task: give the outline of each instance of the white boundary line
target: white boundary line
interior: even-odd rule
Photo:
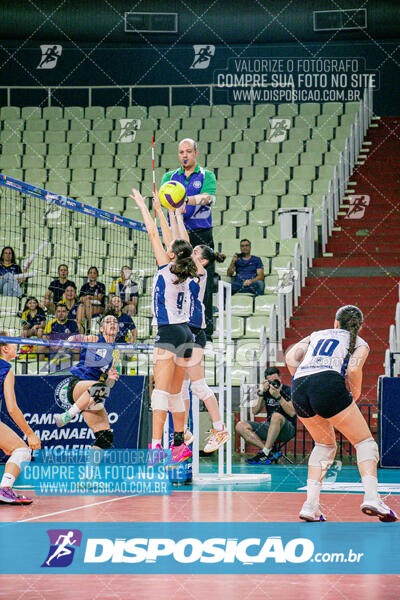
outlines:
[[[16,523],[20,523],[32,521],[52,516],[66,513],[71,512],[82,509],[100,505],[113,502],[115,501],[122,500],[129,498],[136,497],[136,495],[129,495],[131,496],[126,496],[114,498],[107,500],[79,506],[58,511],[55,512],[33,517],[26,519],[16,521]]]

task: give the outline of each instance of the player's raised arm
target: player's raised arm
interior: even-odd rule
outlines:
[[[133,194],[129,196],[134,200],[141,211],[143,218],[154,252],[159,267],[169,264],[170,260],[166,252],[163,247],[155,221],[153,220],[142,196],[139,191],[133,188],[132,190]]]
[[[153,204],[157,214],[160,224],[162,233],[163,241],[166,248],[174,240],[173,235],[163,212],[161,204],[157,193],[156,191],[153,197]]]

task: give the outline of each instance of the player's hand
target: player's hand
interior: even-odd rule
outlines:
[[[232,262],[231,264],[235,264],[237,262],[238,258],[238,254],[236,253],[233,255]]]
[[[136,204],[140,207],[141,206],[145,203],[145,199],[136,188],[132,188],[132,192],[134,194],[129,196],[129,197],[135,200]]]
[[[33,432],[31,434],[27,436],[27,442],[29,446],[32,450],[37,450],[41,448],[41,441],[37,435]]]
[[[186,203],[184,203],[184,204],[177,208],[175,212],[178,215],[183,215],[185,213],[186,209]]]
[[[278,399],[279,398],[281,394],[282,385],[281,383],[279,388],[276,388],[272,385],[269,386],[269,392],[272,397],[276,399]]]
[[[251,285],[252,283],[252,281],[250,280],[244,280],[243,282],[243,286],[245,286],[246,287]]]
[[[116,368],[113,367],[109,370],[108,375],[108,379],[115,382],[119,379],[119,374]]]
[[[159,198],[158,192],[156,190],[153,196],[153,205],[157,212],[162,210],[161,205]]]

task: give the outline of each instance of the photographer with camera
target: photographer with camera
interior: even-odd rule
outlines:
[[[257,465],[268,465],[278,458],[272,451],[275,441],[287,442],[295,436],[297,417],[291,399],[291,387],[281,383],[280,370],[276,367],[270,367],[265,370],[265,379],[258,392],[258,402],[252,409],[253,415],[257,415],[265,405],[267,417],[265,422],[245,421],[239,421],[236,426],[236,432],[248,442],[259,448],[260,452],[246,461],[250,464]]]
[[[248,293],[257,296],[263,294],[265,285],[264,280],[264,268],[260,257],[251,255],[251,242],[247,239],[240,240],[240,248],[241,252],[234,255],[230,264],[227,270],[227,276],[231,277],[235,276],[232,282],[232,294],[239,293]]]

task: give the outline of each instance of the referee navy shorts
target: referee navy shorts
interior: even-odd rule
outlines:
[[[318,373],[298,378],[293,380],[292,389],[292,402],[298,416],[304,418],[308,418],[318,415],[324,418],[329,418],[336,415],[352,404],[353,399],[345,384],[345,378],[335,371],[324,371]]]
[[[207,340],[206,337],[205,329],[198,328],[191,326],[189,326],[189,327],[191,331],[194,336],[194,345],[203,349],[205,348]]]
[[[192,355],[194,340],[194,336],[186,322],[185,324],[174,324],[162,325],[158,327],[157,336],[156,335],[154,346],[160,348],[167,350],[173,353],[178,357],[183,358],[190,358]]]

